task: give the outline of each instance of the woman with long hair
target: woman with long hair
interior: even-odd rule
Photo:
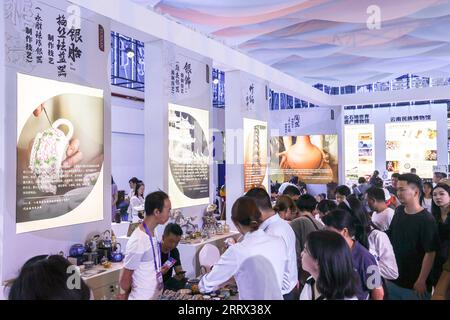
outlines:
[[[327,228],[325,229],[339,233],[346,241],[350,248],[354,267],[358,274],[360,279],[360,286],[357,295],[359,300],[367,300],[369,297],[374,300],[382,300],[384,295],[384,291],[382,286],[382,282],[378,265],[374,257],[357,239],[367,239],[367,233],[362,231],[364,227],[356,218],[348,211],[340,209],[336,209],[324,216],[323,221]],[[360,235],[357,237],[357,233]]]
[[[306,281],[300,296],[300,300],[357,300],[356,294],[359,283],[358,276],[353,267],[351,252],[344,238],[332,231],[321,230],[312,232],[308,235],[306,243],[301,255],[303,268],[311,275]]]
[[[366,247],[375,258],[379,266],[381,275],[383,279],[394,280],[398,278],[398,268],[393,248],[388,236],[385,232],[383,232],[370,220],[368,212],[366,212],[360,201],[354,197],[349,197],[347,201],[350,207],[349,213],[354,217],[355,231],[355,237],[364,247],[367,240],[368,247]]]
[[[143,182],[137,182],[134,190],[134,194],[130,200],[130,204],[128,209],[128,213],[132,218],[132,222],[138,222],[138,221],[143,219],[143,216],[139,216],[139,212],[145,211],[143,205],[144,207],[145,200],[144,198],[145,186]]]
[[[432,195],[433,198],[431,210],[438,226],[439,241],[440,243],[439,249],[436,254],[433,271],[433,284],[437,283],[442,271],[442,266],[449,256],[450,244],[450,218],[449,214],[450,202],[450,186],[445,183],[439,183],[433,188]]]
[[[430,182],[424,182],[423,185],[423,192],[424,196],[423,200],[422,205],[427,211],[431,212],[432,208],[432,198],[433,184]]]

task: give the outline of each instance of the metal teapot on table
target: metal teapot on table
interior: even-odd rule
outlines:
[[[120,243],[117,243],[116,248],[116,250],[111,253],[111,261],[114,262],[120,262],[124,259],[124,255],[121,251],[121,247]]]
[[[86,242],[86,247],[88,252],[96,252],[97,250],[100,238],[100,235],[96,234],[98,235],[95,235],[90,239]]]
[[[102,233],[101,239],[98,244],[98,248],[107,249],[113,248],[112,247],[111,233],[110,230],[106,230],[106,231]]]

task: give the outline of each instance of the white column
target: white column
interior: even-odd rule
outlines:
[[[4,44],[5,36],[4,9],[4,5],[0,5],[0,191],[1,189],[0,196],[0,281],[4,280],[3,277],[4,264],[3,257],[4,231],[4,216],[6,213],[6,193],[7,193],[5,172],[6,166],[6,122],[5,113],[6,109],[5,82],[5,42]],[[0,289],[2,289],[1,284],[0,285]]]
[[[146,190],[146,194],[161,189],[162,191],[167,192],[168,152],[168,104],[169,100],[165,91],[163,78],[167,76],[164,64],[164,43],[161,39],[157,41],[145,43],[145,96],[144,119],[144,161],[144,181]]]
[[[241,93],[240,78],[241,72],[237,71],[233,71],[226,74],[225,89],[226,96],[225,117],[225,121],[226,169],[225,179],[226,193],[226,219],[231,228],[235,229],[234,225],[231,220],[231,212],[232,206],[236,199],[243,195],[244,190],[243,167],[244,158],[243,149],[243,121],[241,113]]]

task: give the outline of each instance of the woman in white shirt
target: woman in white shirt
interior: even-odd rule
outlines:
[[[143,219],[138,216],[139,211],[143,211],[144,209],[144,205],[145,201],[144,197],[145,187],[144,183],[140,182],[136,184],[134,196],[130,199],[130,204],[127,211],[129,216],[130,217],[131,217],[133,223],[141,220]]]
[[[356,294],[359,283],[358,275],[353,268],[352,258],[350,249],[344,238],[338,234],[331,231],[321,230],[312,232],[308,235],[306,243],[301,255],[303,269],[312,275],[306,280],[306,283],[300,295],[300,300],[357,300]]]
[[[244,235],[242,241],[232,246],[223,254],[218,262],[213,266],[212,271],[204,276],[201,280],[199,284],[200,291],[206,293],[211,292],[217,289],[224,283],[234,276],[239,292],[239,298],[242,300],[284,300],[281,292],[284,271],[287,266],[287,250],[286,246],[281,238],[269,235],[259,228],[261,221],[261,214],[253,199],[246,197],[240,197],[234,204],[232,210],[232,219],[237,229]]]
[[[390,280],[394,280],[398,278],[398,268],[395,256],[392,245],[389,238],[386,233],[374,228],[374,226],[370,226],[370,230],[368,235],[369,247],[369,251],[375,258],[378,264],[381,276],[385,279]]]
[[[422,205],[427,211],[431,213],[432,209],[432,196],[433,184],[430,182],[424,182],[423,185],[423,190],[424,196]]]
[[[129,200],[134,196],[135,192],[136,184],[139,182],[141,182],[138,178],[134,177],[129,180],[129,182],[130,190],[127,196],[128,200]]]

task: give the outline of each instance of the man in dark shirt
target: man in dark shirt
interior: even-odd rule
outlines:
[[[394,251],[397,262],[399,273],[399,277],[393,282],[387,281],[388,294],[389,299],[396,300],[429,299],[431,295],[431,285],[430,272],[432,268],[438,246],[438,236],[436,223],[432,215],[421,206],[423,196],[422,181],[416,174],[407,173],[399,176],[397,194],[402,205],[397,208],[389,229],[387,232],[390,238]]]
[[[184,276],[184,272],[181,265],[180,255],[178,249],[176,248],[181,238],[183,232],[181,228],[178,224],[173,223],[169,223],[165,228],[164,233],[162,238],[161,249],[161,264],[162,266],[161,271],[163,274],[163,280],[165,289],[170,289],[177,290],[185,287],[186,280]],[[171,266],[164,265],[168,260],[172,260]],[[173,271],[175,271],[175,275],[173,275]]]

